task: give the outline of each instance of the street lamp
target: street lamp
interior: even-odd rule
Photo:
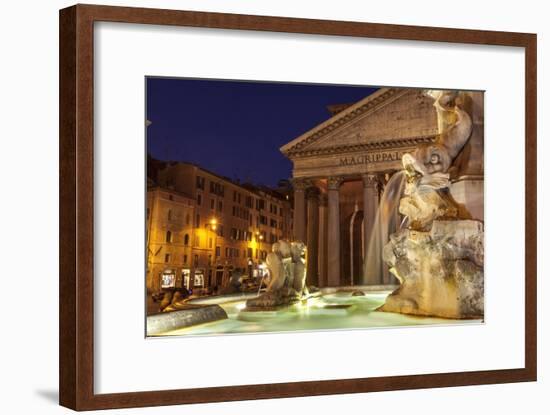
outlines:
[[[256,231],[256,238],[258,242],[258,248],[260,252],[260,260],[262,259],[261,242],[263,239],[263,235],[259,232],[261,231]]]
[[[211,218],[209,222],[209,226],[212,232],[214,232],[214,238],[213,249],[214,253],[213,258],[213,262],[210,264],[212,277],[217,281],[216,269],[217,257],[217,229],[218,223],[217,219],[214,217],[212,218]]]
[[[210,226],[213,231],[215,231],[217,228],[217,220],[214,216],[214,218],[210,219]]]

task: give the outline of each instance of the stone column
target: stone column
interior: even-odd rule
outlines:
[[[319,220],[319,190],[315,187],[309,187],[306,193],[307,201],[307,273],[306,279],[307,285],[319,286],[318,265],[318,242]]]
[[[375,226],[379,202],[379,184],[377,176],[373,174],[362,174],[363,186],[364,229],[364,273],[364,283],[368,285],[376,285],[382,282],[381,265],[382,261],[381,256],[381,245],[379,231]]]
[[[327,280],[328,286],[336,286],[340,285],[341,277],[340,248],[341,244],[340,229],[340,222],[339,189],[343,179],[339,177],[330,177],[328,180],[328,221],[327,230],[328,242],[330,245],[330,250],[328,250],[327,261]]]
[[[318,241],[318,264],[319,286],[323,287],[328,285],[327,280],[327,248],[328,244],[327,227],[327,194],[321,194],[319,198],[319,218]]]
[[[305,243],[306,239],[306,212],[305,191],[309,184],[307,181],[300,179],[294,179],[292,182],[294,190],[293,232],[294,239]]]

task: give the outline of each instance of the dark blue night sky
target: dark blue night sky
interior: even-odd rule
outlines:
[[[216,173],[233,179],[271,186],[275,186],[279,180],[289,178],[291,174],[291,163],[277,150],[283,145],[329,118],[328,105],[357,102],[377,89],[367,87],[280,83],[247,82],[162,78],[147,78],[147,117],[152,123],[147,130],[147,150],[154,158],[165,161],[185,161],[197,164]]]

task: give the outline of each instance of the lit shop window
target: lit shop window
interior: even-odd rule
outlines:
[[[175,286],[175,282],[176,278],[175,273],[173,270],[165,270],[162,275],[161,280],[161,286],[163,289],[170,288],[174,288]]]
[[[195,271],[194,282],[194,286],[203,287],[204,285],[204,275],[202,270],[197,270]]]

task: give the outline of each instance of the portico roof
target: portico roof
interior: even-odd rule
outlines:
[[[352,151],[373,151],[390,148],[411,147],[423,142],[431,141],[437,133],[437,119],[435,110],[433,106],[433,98],[425,95],[422,90],[398,88],[382,88],[338,113],[280,148],[281,152],[290,159]]]

